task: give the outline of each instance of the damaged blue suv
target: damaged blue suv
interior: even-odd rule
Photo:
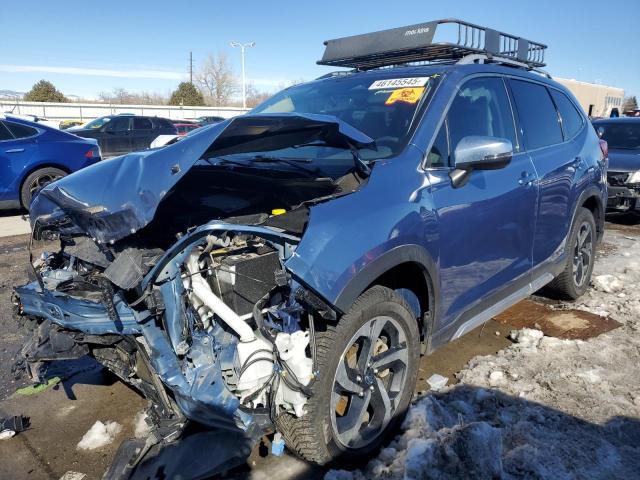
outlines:
[[[458,20],[445,20],[328,41],[321,64],[350,68],[282,91],[246,115],[208,127],[166,148],[135,153],[105,161],[46,186],[33,201],[30,214],[34,240],[59,240],[60,250],[44,254],[33,263],[31,282],[14,290],[19,321],[31,326],[35,335],[23,348],[23,364],[35,378],[46,374],[46,361],[91,355],[149,399],[152,434],[146,439],[125,441],[105,478],[202,478],[244,461],[254,442],[264,434],[276,433],[274,442],[315,463],[327,464],[367,457],[385,441],[408,407],[416,382],[420,356],[466,333],[542,287],[566,299],[576,299],[588,289],[597,242],[602,238],[607,197],[606,162],[597,135],[570,92],[537,69],[543,66],[545,45]],[[458,39],[441,40],[451,26]]]

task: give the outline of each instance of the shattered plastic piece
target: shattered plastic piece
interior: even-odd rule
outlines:
[[[445,387],[448,382],[448,378],[438,374],[433,374],[428,380],[427,378],[427,382],[430,386],[432,390],[438,390]]]
[[[271,451],[272,455],[276,456],[280,456],[284,454],[285,443],[280,432],[277,432],[274,436],[271,447]]]
[[[86,474],[78,472],[72,471],[68,471],[58,480],[82,480],[86,478]]]
[[[21,415],[20,416],[16,416],[5,418],[0,419],[0,440],[12,438],[16,434],[25,430],[30,426],[29,418]]]

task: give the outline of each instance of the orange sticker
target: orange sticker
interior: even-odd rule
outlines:
[[[421,97],[425,89],[424,87],[415,87],[411,88],[402,88],[394,90],[385,102],[385,105],[389,105],[393,104],[398,101],[405,102],[411,104],[415,104]]]

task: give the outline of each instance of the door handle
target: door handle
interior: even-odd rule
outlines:
[[[7,150],[6,149],[6,153],[19,153],[24,151],[26,149],[22,148],[16,148]]]

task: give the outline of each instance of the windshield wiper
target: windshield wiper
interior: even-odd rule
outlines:
[[[305,143],[292,146],[292,148],[299,148],[312,146],[323,147],[327,147],[347,149],[348,148],[351,152],[354,163],[356,170],[364,176],[368,177],[371,173],[370,162],[365,160],[360,157],[358,150],[353,144],[349,142],[347,147],[338,146],[331,144],[319,140],[313,142]]]
[[[318,176],[320,172],[318,168],[312,169],[306,168],[300,165],[300,163],[312,163],[311,159],[304,159],[300,158],[292,159],[288,159],[280,157],[275,157],[263,155],[259,154],[251,157],[251,162],[260,163],[281,163],[289,165],[314,177]]]

